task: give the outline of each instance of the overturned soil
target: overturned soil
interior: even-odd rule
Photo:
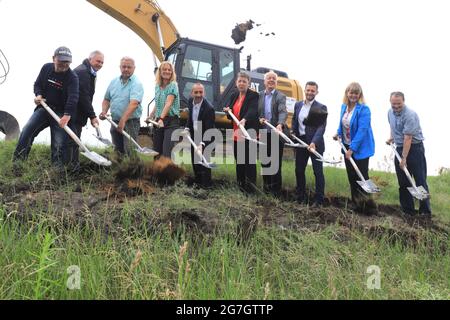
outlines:
[[[26,224],[43,218],[62,230],[74,227],[95,229],[112,236],[133,232],[140,234],[155,233],[165,229],[175,234],[181,229],[202,237],[211,238],[219,232],[230,229],[242,242],[251,237],[258,228],[273,227],[282,231],[314,232],[322,230],[331,225],[337,225],[339,231],[333,236],[339,241],[349,241],[355,232],[362,233],[373,239],[386,239],[390,242],[414,247],[420,243],[443,252],[448,252],[450,227],[434,219],[405,217],[398,206],[379,205],[379,214],[370,216],[358,214],[352,210],[347,199],[336,197],[328,197],[324,206],[318,208],[299,204],[293,201],[293,192],[286,191],[282,200],[264,196],[241,196],[231,200],[223,196],[222,191],[230,194],[228,181],[216,181],[211,189],[206,190],[192,186],[189,178],[182,184],[176,187],[161,186],[154,180],[121,178],[109,184],[104,184],[100,187],[93,187],[77,184],[70,190],[64,191],[48,189],[38,191],[24,184],[14,186],[15,191],[0,197],[9,218],[15,219]],[[179,193],[180,203],[171,204],[168,197],[175,192]],[[428,240],[430,233],[438,236],[439,241]],[[236,190],[231,192],[240,193]]]

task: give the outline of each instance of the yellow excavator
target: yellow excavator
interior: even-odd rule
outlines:
[[[231,128],[231,122],[221,110],[235,88],[235,79],[238,72],[242,70],[240,64],[240,50],[181,37],[174,25],[155,0],[86,0],[128,27],[142,38],[152,51],[156,68],[158,61],[168,60],[174,64],[180,92],[181,108],[185,110],[181,115],[182,120],[187,118],[186,109],[192,86],[199,81],[205,86],[206,96],[216,110],[216,128]],[[285,72],[274,70],[279,76],[277,89],[287,95],[287,107],[290,114],[288,118],[289,127],[295,101],[303,100],[303,92],[298,82],[289,78]],[[251,71],[249,58],[246,68],[251,77],[251,88],[256,91],[264,90],[263,74],[272,69],[266,68],[257,68]]]
[[[168,60],[174,64],[180,92],[180,99],[182,112],[181,117],[184,122],[187,118],[187,104],[192,86],[199,81],[205,86],[206,96],[216,110],[216,128],[231,128],[231,122],[222,111],[222,109],[235,88],[235,79],[238,72],[242,70],[240,63],[240,49],[222,46],[181,37],[171,20],[160,7],[156,0],[86,0],[92,4],[128,27],[142,38],[152,51],[156,69],[158,61]],[[287,95],[287,107],[289,112],[288,121],[290,127],[294,102],[303,99],[303,92],[299,84],[296,80],[289,79],[287,73],[273,69],[279,76],[277,89]],[[19,126],[15,118],[4,111],[0,111],[0,131],[6,134],[6,139],[16,139],[20,131]],[[246,69],[251,77],[251,88],[256,91],[260,91],[264,89],[263,75],[271,69],[262,67],[251,70],[250,61],[248,57]]]

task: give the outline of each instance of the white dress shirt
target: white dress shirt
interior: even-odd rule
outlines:
[[[201,105],[202,105],[203,101],[203,99],[197,104],[196,105],[194,101],[193,104],[193,111],[192,116],[193,126],[194,130],[197,130],[198,126],[198,117]]]
[[[306,127],[303,123],[303,122],[307,117],[308,116],[312,105],[314,101],[314,100],[310,102],[309,103],[305,100],[303,105],[299,113],[298,118],[299,128],[299,132],[300,136],[302,136],[306,134]]]

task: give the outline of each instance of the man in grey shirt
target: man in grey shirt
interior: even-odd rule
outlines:
[[[284,146],[284,141],[281,139],[264,124],[264,121],[267,121],[275,127],[277,131],[282,132],[287,129],[286,124],[287,115],[286,102],[286,95],[276,89],[278,78],[277,74],[271,70],[264,75],[264,81],[265,89],[259,93],[258,112],[260,118],[261,128],[260,134],[261,140],[267,144],[261,147],[262,152],[261,163],[263,179],[263,187],[264,191],[270,193],[275,196],[280,196],[282,187],[282,161]]]
[[[405,100],[403,92],[393,92],[390,97],[390,101],[392,108],[388,113],[388,119],[390,126],[391,135],[387,142],[389,144],[395,142],[398,152],[401,156],[401,161],[395,160],[395,165],[399,186],[399,196],[402,209],[406,214],[413,215],[416,213],[414,203],[414,199],[406,188],[411,186],[402,168],[406,166],[415,180],[417,186],[423,186],[428,192],[429,190],[426,180],[427,176],[427,167],[423,142],[424,139],[417,113],[412,110],[405,105]],[[430,199],[420,201],[419,214],[431,215]]]

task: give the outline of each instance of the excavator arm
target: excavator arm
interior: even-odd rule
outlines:
[[[160,62],[164,60],[164,50],[170,47],[179,37],[179,33],[170,19],[159,6],[155,0],[87,0],[87,1],[122,23],[128,27],[142,38],[151,49]]]

